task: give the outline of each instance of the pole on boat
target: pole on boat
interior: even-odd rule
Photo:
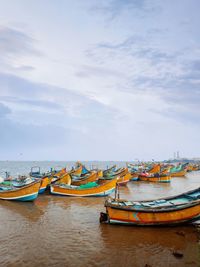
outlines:
[[[117,194],[118,192],[117,197],[119,201],[120,198],[120,192],[118,182],[117,184]]]
[[[117,189],[117,184],[116,182],[115,191],[115,202],[117,198],[117,191],[118,187]]]
[[[119,199],[120,196],[119,191],[119,187],[118,183],[116,183],[115,192],[115,202],[118,198]]]

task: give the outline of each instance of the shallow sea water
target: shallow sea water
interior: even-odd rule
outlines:
[[[116,267],[120,266],[127,267],[132,266],[137,267],[152,266],[159,267],[200,266],[200,252],[199,233],[194,225],[171,227],[139,227],[99,224],[99,215],[100,211],[104,211],[104,198],[80,198],[53,196],[46,193],[41,195],[32,203],[25,203],[4,201],[0,201],[0,266],[10,267],[41,266],[60,266],[79,267],[93,266]],[[186,177],[172,178],[171,184],[164,184],[141,182],[129,182],[126,187],[120,187],[120,196],[129,199],[138,200],[168,196],[183,192],[200,186],[200,172],[188,173]],[[10,171],[13,175],[21,173],[25,174],[30,171],[31,166],[40,165],[43,171],[55,166],[66,166],[70,168],[74,162],[0,162],[0,171]],[[86,162],[87,167],[98,167],[105,168],[113,164],[110,162]],[[173,251],[180,251],[183,255],[183,257],[178,258],[173,255]],[[117,166],[125,166],[125,163],[121,162]]]

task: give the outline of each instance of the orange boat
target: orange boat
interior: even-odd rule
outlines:
[[[76,169],[72,169],[70,172],[71,175],[77,176],[81,176],[82,172],[82,165],[79,165]]]
[[[37,198],[39,191],[41,183],[40,179],[27,185],[20,187],[14,187],[10,186],[6,187],[4,186],[0,186],[0,199],[7,200],[28,201],[32,201]]]
[[[52,175],[48,177],[49,181],[49,184],[53,183],[60,179],[62,176],[66,174],[66,168],[65,168],[61,169],[61,170],[57,172],[52,174]]]
[[[89,183],[89,182],[93,182],[97,180],[98,178],[98,173],[96,172],[92,172],[88,175],[86,175],[82,177],[80,177],[77,179],[72,179],[72,183],[70,184],[77,186]]]
[[[49,177],[47,176],[42,178],[41,179],[41,183],[39,191],[39,194],[43,193],[46,189],[49,184]]]
[[[133,176],[129,173],[125,174],[125,175],[118,178],[117,183],[119,185],[125,185],[129,182],[132,177]]]
[[[181,177],[186,175],[186,170],[183,170],[179,171],[170,173],[171,177]]]
[[[141,201],[130,201],[119,199],[110,199],[106,200],[105,205],[106,209],[106,213],[101,213],[100,218],[100,222],[115,224],[140,225],[146,226],[153,225],[151,226],[162,225],[174,225],[188,222],[198,220],[200,215],[200,188],[178,195],[177,196],[151,200]]]
[[[137,177],[139,177],[139,180],[144,181],[155,182],[159,182],[166,183],[171,182],[171,176],[169,175],[160,174],[156,175],[157,174],[149,175],[145,174],[141,174]]]
[[[159,173],[161,169],[160,164],[154,164],[154,165],[149,171],[148,169],[148,173]]]
[[[98,182],[92,182],[84,185],[78,186],[69,185],[63,184],[53,184],[50,186],[50,190],[51,194],[61,195],[66,196],[76,196],[80,197],[95,196],[105,196],[111,194],[115,188],[117,182],[117,178],[114,179],[102,182],[96,181]]]

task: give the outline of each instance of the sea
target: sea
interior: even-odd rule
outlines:
[[[47,192],[38,197],[34,202],[24,202],[24,203],[0,200],[0,267],[59,267],[63,266],[70,267],[164,267],[200,266],[200,238],[199,223],[182,226],[170,227],[142,227],[99,224],[99,218],[100,212],[105,210],[104,206],[105,198],[100,198],[90,197],[86,198],[80,197],[63,197],[51,195]],[[136,181],[127,183],[127,186],[120,187],[120,197],[130,200],[137,200],[166,197],[178,194],[200,186],[200,171],[188,173],[185,177],[172,178],[171,183],[167,184]],[[4,176],[5,172],[9,172],[11,176],[16,176],[20,174],[28,174],[32,167],[40,167],[42,173],[51,169],[65,167],[69,170],[76,162],[31,161],[28,162],[0,161],[0,176]],[[89,168],[98,168],[105,169],[116,163],[119,167],[126,166],[126,162],[83,162]]]

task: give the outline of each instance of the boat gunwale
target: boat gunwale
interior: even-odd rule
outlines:
[[[188,194],[190,194],[196,191],[200,191],[200,187],[198,187],[198,188],[187,191],[180,194],[166,197],[158,198],[154,199],[140,200],[131,200],[134,202],[148,202],[158,200],[163,200],[176,199],[182,197],[183,197]],[[117,199],[114,201],[123,202],[128,201],[125,199]],[[113,200],[115,199],[113,198],[112,198]]]
[[[146,208],[148,207],[142,207],[140,208],[132,206],[120,206],[113,204],[112,204],[107,201],[106,200],[105,205],[106,209],[107,207],[119,210],[123,210],[129,212],[154,213],[174,212],[181,210],[187,209],[193,207],[194,207],[200,204],[200,199],[192,201],[188,202],[190,203],[179,204],[177,205],[175,204],[171,206],[152,207]]]
[[[52,186],[54,187],[67,189],[72,191],[76,190],[83,191],[99,188],[105,186],[105,185],[113,183],[116,179],[117,182],[118,178],[117,176],[116,178],[109,180],[104,183],[100,184],[97,184],[99,185],[94,187],[88,188],[69,188],[61,187],[61,185],[57,184],[51,184],[51,188]],[[78,185],[77,187],[79,187]]]
[[[40,183],[41,185],[41,181],[38,177],[38,180],[32,182],[27,185],[22,186],[20,187],[16,187],[10,190],[0,191],[0,193],[4,193],[13,192],[19,191],[29,187],[35,184]]]

